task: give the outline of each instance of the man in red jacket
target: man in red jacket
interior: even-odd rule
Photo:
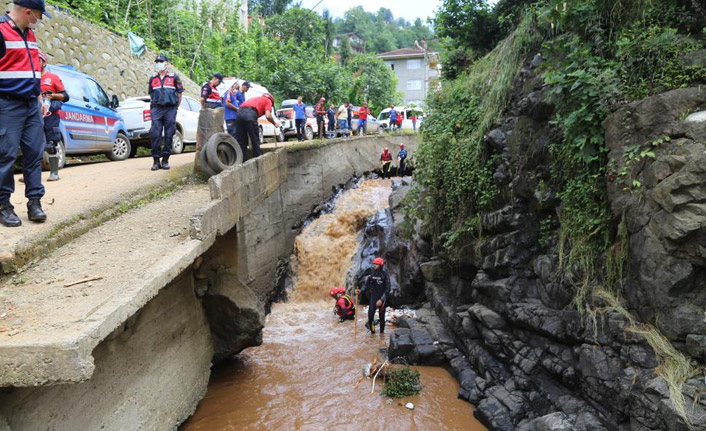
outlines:
[[[242,103],[239,108],[236,120],[236,132],[237,140],[243,152],[243,162],[248,159],[247,152],[248,138],[252,146],[253,156],[256,157],[261,156],[258,118],[264,115],[271,124],[276,128],[280,127],[280,122],[273,116],[275,101],[273,96],[269,93],[266,93],[261,96],[251,98]]]

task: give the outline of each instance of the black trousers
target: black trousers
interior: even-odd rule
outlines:
[[[305,130],[306,119],[297,119],[296,118],[295,123],[297,134],[297,136],[300,141],[304,141],[306,139]]]
[[[380,333],[384,333],[385,323],[385,316],[386,304],[385,300],[380,308],[375,305],[379,298],[371,298],[368,313],[368,323],[371,329],[373,327],[374,317],[376,310],[379,310],[379,321]]]
[[[321,117],[317,116],[317,121],[318,135],[319,139],[322,139],[325,131],[324,130],[324,121],[323,117]]]
[[[176,119],[178,106],[153,106],[151,109],[152,122],[150,130],[151,144],[151,153],[153,158],[165,157],[169,157],[172,149],[173,138],[176,132]],[[162,139],[164,135],[164,146],[160,150]]]
[[[252,147],[253,157],[261,156],[259,131],[257,110],[248,107],[239,109],[235,124],[236,130],[237,141],[240,146],[243,153],[243,161],[248,160],[247,149],[249,140]]]

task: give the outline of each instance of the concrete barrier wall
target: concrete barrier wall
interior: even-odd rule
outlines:
[[[165,288],[143,308],[107,337],[94,349],[95,371],[90,380],[77,384],[65,384],[46,387],[5,389],[0,395],[0,431],[45,430],[69,431],[82,430],[173,430],[189,416],[205,393],[210,374],[212,350],[209,328],[203,310],[195,296],[192,272],[187,271]],[[7,422],[3,427],[3,415]]]

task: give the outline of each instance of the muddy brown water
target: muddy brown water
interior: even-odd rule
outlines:
[[[358,232],[368,217],[386,206],[390,190],[390,180],[367,180],[356,189],[350,190],[338,199],[335,211],[319,218],[306,227],[295,243],[297,281],[289,302],[274,304],[263,331],[263,345],[247,349],[214,371],[206,395],[191,418],[181,426],[180,431],[341,430],[463,430],[478,431],[487,429],[473,418],[473,406],[457,398],[459,384],[445,369],[434,367],[413,367],[421,372],[422,391],[416,396],[393,400],[381,395],[384,382],[378,381],[373,391],[371,379],[361,379],[365,365],[381,355],[379,350],[388,347],[388,334],[371,334],[366,332],[362,312],[358,316],[356,335],[352,321],[340,323],[332,311],[333,302],[328,295],[329,288],[342,283],[358,241]],[[410,402],[415,405],[412,411],[403,406]]]

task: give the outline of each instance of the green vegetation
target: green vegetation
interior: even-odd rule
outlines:
[[[692,36],[703,31],[706,18],[696,13],[690,0],[588,0],[580,1],[544,0],[531,4],[523,0],[501,1],[492,9],[484,0],[446,0],[438,15],[437,30],[447,50],[443,60],[446,79],[441,90],[427,98],[431,113],[424,123],[416,173],[418,185],[408,201],[408,218],[421,220],[424,231],[453,261],[482,233],[482,215],[507,205],[511,190],[495,183],[492,177],[501,156],[484,146],[483,136],[497,125],[513,89],[512,82],[528,57],[540,51],[544,60],[538,72],[546,85],[544,93],[556,109],[552,124],[561,138],[550,141],[551,179],[537,186],[555,192],[561,201],[558,216],[559,230],[551,217],[538,220],[541,247],[553,244],[549,239],[558,233],[557,250],[563,275],[568,277],[576,289],[574,307],[595,321],[596,313],[611,309],[629,318],[632,330],[643,336],[662,362],[656,371],[667,381],[675,408],[689,425],[680,388],[694,370],[689,360],[652,326],[638,324],[619,301],[628,253],[626,219],[612,216],[607,200],[607,181],[624,181],[627,189],[639,194],[641,184],[629,175],[632,168],[655,156],[654,152],[668,137],[627,147],[620,172],[608,166],[603,123],[609,114],[625,103],[676,88],[706,83],[706,72],[683,59],[704,45]],[[501,157],[517,158],[516,148],[511,141],[511,154]]]
[[[361,10],[347,14],[346,19],[333,22],[327,13],[325,17],[300,6],[288,7],[290,1],[275,1],[250,3],[265,16],[262,26],[258,19],[254,19],[247,33],[240,26],[236,1],[120,0],[105,2],[94,0],[53,0],[54,4],[68,9],[86,19],[122,34],[132,31],[143,37],[150,48],[169,57],[170,62],[198,83],[205,82],[215,72],[243,78],[264,85],[280,100],[302,96],[307,103],[313,103],[323,96],[331,103],[339,104],[348,99],[358,106],[368,97],[372,111],[376,114],[381,108],[398,101],[394,73],[373,55],[360,56],[353,53],[341,64],[333,58],[332,39],[339,27],[348,31]],[[429,36],[430,30],[420,22],[410,26],[407,38]],[[368,29],[374,34],[382,23]],[[370,19],[370,14],[363,11],[361,16]]]
[[[408,366],[402,367],[394,367],[386,376],[385,386],[382,393],[384,395],[391,398],[401,398],[418,394],[421,389],[420,376],[420,372],[412,369]]]

